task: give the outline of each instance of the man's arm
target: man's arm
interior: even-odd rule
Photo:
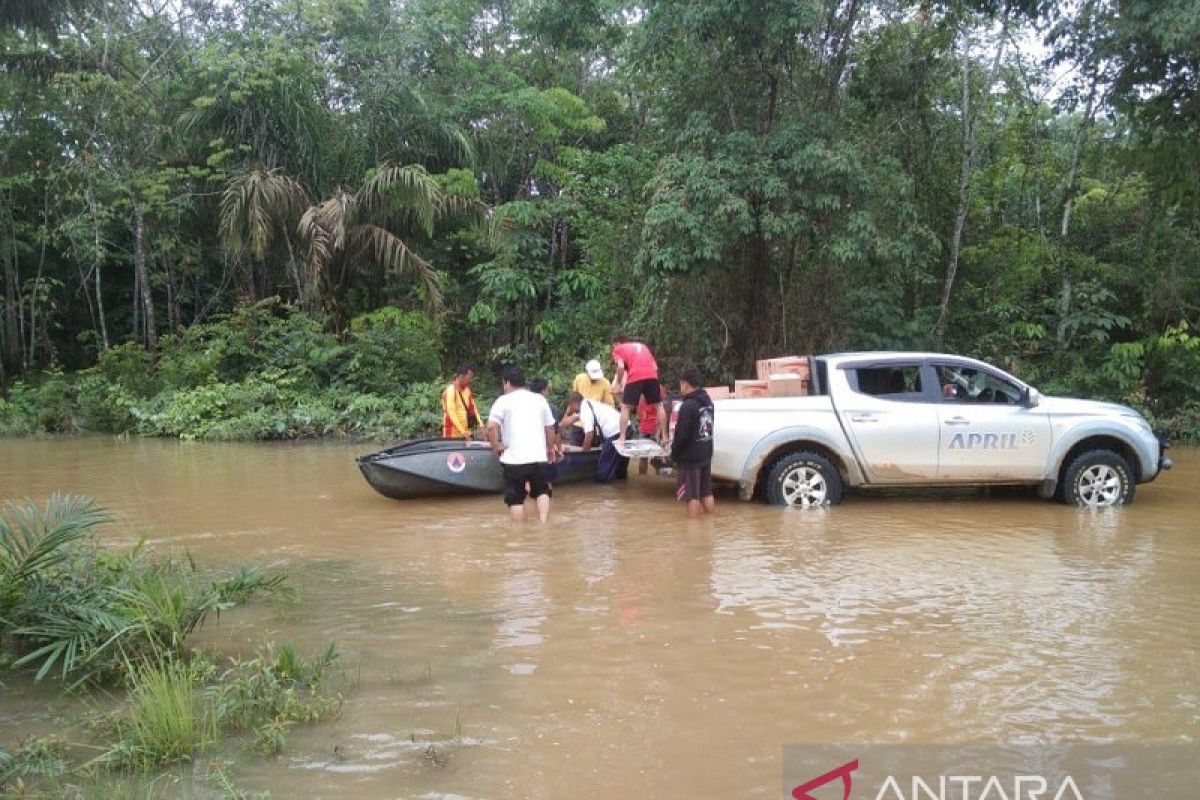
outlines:
[[[545,429],[547,456],[552,463],[560,460],[562,454],[555,425],[547,425]]]
[[[492,450],[496,455],[502,454],[504,450],[503,444],[500,439],[500,431],[498,422],[489,420],[486,429],[487,439]]]
[[[621,391],[624,386],[624,379],[626,375],[626,366],[624,361],[618,358],[614,360],[616,365],[614,379],[610,387],[611,392]]]
[[[594,435],[592,431],[588,431],[584,437],[581,446],[583,451],[589,451],[593,443]]]
[[[677,460],[679,456],[695,436],[697,425],[696,403],[685,401],[680,406],[673,439],[671,445],[671,460]]]
[[[485,423],[478,411],[473,392],[469,402],[469,414],[474,416],[477,427],[484,427]],[[468,425],[470,421],[468,417]]]

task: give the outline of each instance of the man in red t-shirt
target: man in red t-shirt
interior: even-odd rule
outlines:
[[[613,337],[613,359],[616,365],[616,371],[613,389],[621,392],[620,414],[620,430],[616,445],[620,447],[624,445],[630,414],[643,396],[647,403],[655,407],[658,434],[660,441],[664,438],[666,421],[658,375],[658,367],[650,348],[642,342],[634,341],[622,334]]]

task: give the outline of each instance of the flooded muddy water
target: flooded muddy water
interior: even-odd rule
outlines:
[[[103,534],[114,545],[132,544],[140,537],[185,546],[202,565],[253,563],[284,567],[303,596],[291,611],[262,605],[227,614],[201,633],[205,644],[236,653],[271,640],[313,650],[331,638],[357,667],[360,680],[337,720],[297,731],[279,759],[243,758],[232,771],[242,788],[270,790],[275,798],[771,798],[780,796],[781,747],[791,743],[1194,742],[1200,735],[1200,451],[1175,449],[1176,470],[1139,489],[1135,504],[1116,511],[1086,512],[1017,494],[851,495],[840,508],[787,512],[721,495],[713,518],[690,522],[673,499],[671,479],[635,476],[626,486],[561,486],[549,525],[512,526],[498,497],[398,502],[376,495],[359,476],[352,457],[366,449],[339,445],[223,445],[89,439],[0,442],[0,498],[43,497],[56,489],[90,494],[118,516]],[[15,739],[63,706],[19,680],[0,690],[0,742]]]

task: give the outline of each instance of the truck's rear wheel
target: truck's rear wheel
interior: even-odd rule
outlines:
[[[1119,454],[1110,450],[1099,449],[1086,452],[1073,459],[1064,470],[1062,483],[1059,488],[1060,498],[1063,502],[1083,507],[1111,507],[1128,504],[1133,500],[1136,486],[1131,468],[1127,460]]]
[[[814,452],[803,451],[785,455],[772,466],[765,485],[765,496],[772,505],[803,507],[834,505],[841,501],[843,492],[843,482],[837,469],[827,458]]]

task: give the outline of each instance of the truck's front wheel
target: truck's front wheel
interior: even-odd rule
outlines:
[[[1129,504],[1134,499],[1135,483],[1130,465],[1124,457],[1113,451],[1101,449],[1086,452],[1073,459],[1064,471],[1059,491],[1062,502],[1083,507],[1110,507]]]
[[[834,505],[842,501],[843,483],[837,468],[825,457],[813,452],[802,451],[785,455],[772,466],[765,485],[765,496],[772,505],[803,507]]]

